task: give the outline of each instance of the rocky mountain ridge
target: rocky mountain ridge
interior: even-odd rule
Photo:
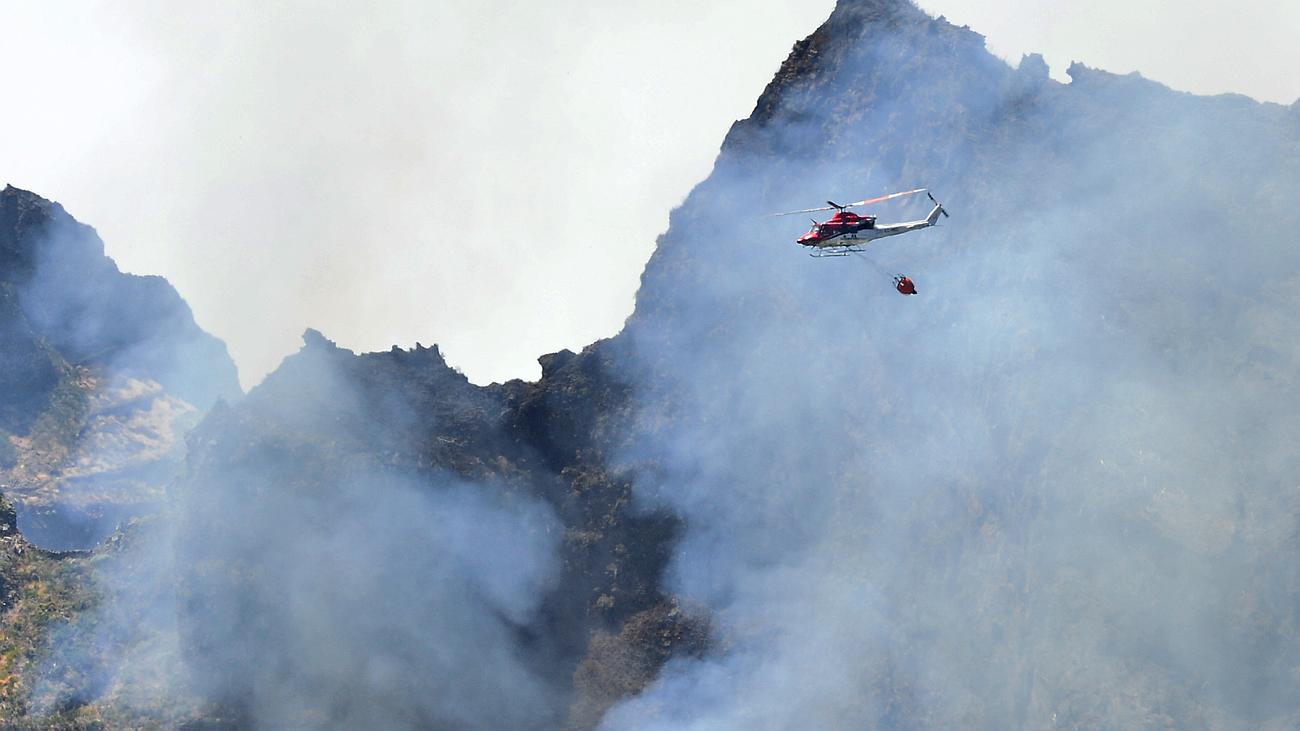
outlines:
[[[796,46],[749,118],[732,126],[713,172],[676,211],[643,275],[635,312],[617,337],[542,358],[541,380],[473,387],[431,347],[357,355],[308,330],[301,350],[240,402],[217,406],[189,435],[185,470],[168,491],[171,533],[153,579],[123,582],[125,597],[176,595],[163,605],[178,624],[166,667],[186,667],[183,693],[168,687],[132,714],[220,727],[627,728],[1292,728],[1300,717],[1294,672],[1300,657],[1296,470],[1300,264],[1293,253],[1300,142],[1298,108],[1176,93],[1148,80],[1072,66],[1069,85],[1052,81],[1040,57],[1011,68],[985,51],[981,37],[898,0],[843,0],[823,27]],[[942,226],[877,246],[866,261],[808,261],[791,241],[800,233],[752,214],[917,185],[929,185],[955,215]],[[65,718],[123,709],[122,697],[79,690],[75,675],[52,694]],[[899,299],[887,281],[904,267],[925,295]],[[203,700],[192,706],[168,702],[168,692]]]

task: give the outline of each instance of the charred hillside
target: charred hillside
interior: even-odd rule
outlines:
[[[262,719],[280,713],[290,725],[317,712],[323,686],[331,689],[333,719],[409,718],[417,726],[458,727],[449,698],[471,690],[435,676],[456,674],[504,699],[520,693],[517,705],[471,707],[476,722],[495,727],[591,727],[614,700],[647,684],[670,651],[637,647],[639,639],[618,634],[625,623],[658,627],[669,637],[695,637],[689,651],[702,650],[704,623],[664,593],[659,582],[678,524],[671,516],[632,509],[632,476],[610,461],[627,429],[630,405],[627,387],[598,348],[544,357],[542,381],[477,387],[448,366],[436,347],[357,355],[308,330],[303,348],[237,405],[217,408],[190,436],[187,474],[174,493],[182,519],[179,542],[183,645],[196,670],[195,686],[236,718]],[[319,672],[310,684],[283,676],[280,670],[302,664],[300,641],[315,643],[349,660]],[[304,607],[285,601],[285,590],[304,581],[355,587],[355,599],[335,595],[329,606]],[[376,653],[421,679],[408,690],[368,682],[356,673]],[[459,545],[475,527],[443,521],[467,507],[485,522],[520,518],[509,535],[486,533]],[[496,594],[513,577],[528,589],[508,598]],[[515,659],[471,670],[498,649]],[[460,650],[458,632],[477,638],[473,646]],[[467,598],[440,595],[461,582]],[[366,611],[386,618],[382,626],[370,626]],[[374,583],[373,572],[396,584]],[[488,559],[495,546],[506,554]]]

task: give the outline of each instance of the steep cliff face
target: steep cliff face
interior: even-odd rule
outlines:
[[[88,547],[111,531],[119,519],[161,499],[161,488],[184,456],[180,436],[218,399],[240,396],[234,367],[222,343],[197,327],[186,304],[163,278],[135,276],[119,272],[92,229],[73,220],[59,205],[10,186],[0,192],[0,487],[18,504],[28,536],[48,547]]]
[[[91,228],[75,221],[59,205],[9,185],[0,194],[0,277],[9,307],[5,327],[28,337],[14,345],[33,349],[33,338],[54,349],[64,362],[75,366],[120,368],[132,375],[150,378],[199,409],[206,410],[219,398],[232,398],[241,394],[234,366],[221,342],[198,328],[187,305],[162,277],[122,274],[104,252],[103,243]],[[47,373],[39,364],[17,363],[5,375]],[[7,389],[6,394],[32,395],[26,391]],[[9,421],[9,425],[20,426],[22,421]]]

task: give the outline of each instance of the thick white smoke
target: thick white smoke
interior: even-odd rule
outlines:
[[[1072,84],[1056,84],[1032,58],[1018,72],[985,54],[979,36],[930,19],[904,3],[844,3],[813,42],[815,65],[734,131],[712,175],[678,211],[646,273],[627,335],[637,346],[644,433],[627,458],[642,468],[638,496],[647,507],[671,509],[687,522],[670,574],[671,588],[716,609],[721,629],[712,655],[669,663],[653,688],[607,715],[606,729],[983,728],[1244,726],[1296,718],[1294,666],[1300,655],[1292,598],[1300,585],[1290,569],[1294,496],[1300,262],[1293,251],[1298,183],[1294,112],[1237,98],[1197,99],[1142,80],[1072,68]],[[928,184],[954,214],[942,227],[877,244],[867,268],[852,260],[810,261],[790,243],[802,231],[753,214]],[[903,299],[882,274],[901,269],[914,276],[922,295]],[[874,210],[883,220],[919,217],[915,205]]]
[[[485,477],[473,480],[436,469],[420,469],[394,456],[439,417],[416,411],[412,402],[431,395],[403,379],[384,380],[399,360],[423,376],[453,373],[424,353],[372,356],[369,364],[311,334],[309,347],[286,363],[281,374],[235,407],[219,406],[191,436],[187,471],[171,488],[165,512],[130,529],[115,548],[93,562],[101,603],[54,632],[54,647],[32,701],[34,712],[47,714],[92,703],[131,722],[178,724],[202,718],[257,728],[541,728],[555,725],[563,699],[527,633],[558,577],[561,528],[550,507],[520,484]],[[356,377],[380,374],[380,385]]]

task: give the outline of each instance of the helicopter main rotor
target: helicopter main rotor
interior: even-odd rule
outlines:
[[[828,200],[828,206],[779,213],[769,214],[771,216],[780,216],[832,210],[842,211],[849,208],[877,203],[900,197],[926,192],[925,188],[893,193],[842,205]]]

